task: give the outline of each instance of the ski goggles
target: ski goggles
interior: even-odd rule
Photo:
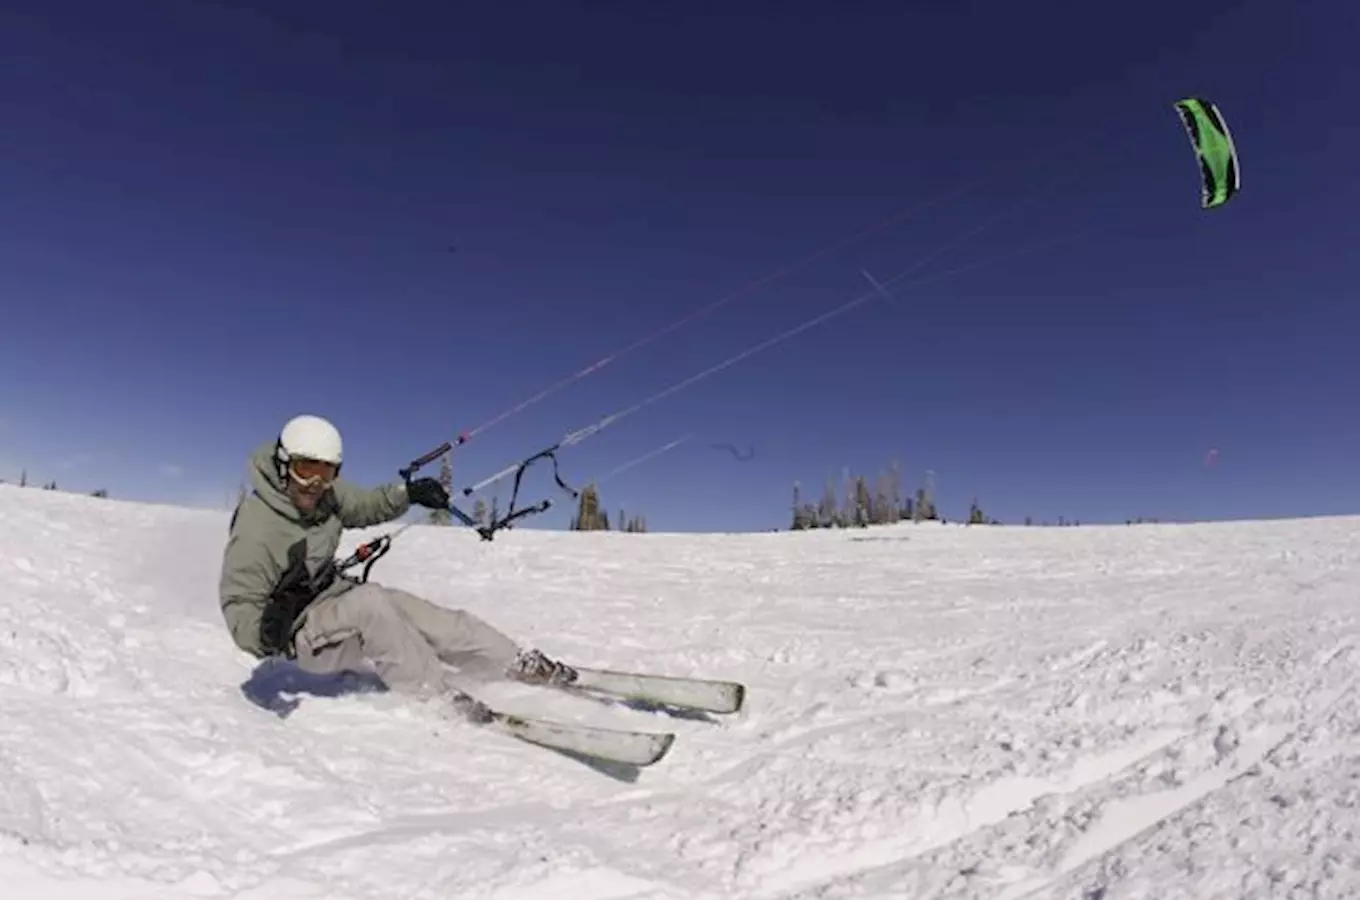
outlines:
[[[338,475],[338,466],[331,462],[302,458],[295,458],[289,461],[287,470],[291,479],[303,487],[325,486],[331,484]]]

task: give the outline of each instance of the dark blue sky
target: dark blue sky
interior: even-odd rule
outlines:
[[[0,15],[0,191],[0,466],[132,498],[224,504],[250,448],[302,410],[330,416],[345,430],[352,478],[384,481],[407,459],[674,320],[834,242],[932,199],[936,204],[717,309],[481,432],[456,458],[460,486],[846,301],[906,270],[891,301],[867,302],[662,399],[560,455],[565,479],[581,483],[688,433],[695,438],[606,482],[604,503],[646,513],[653,530],[784,527],[794,478],[813,493],[845,467],[872,475],[896,456],[913,480],[931,468],[945,514],[962,516],[972,495],[1002,520],[1270,516],[1359,510],[1355,285],[1360,27],[1356,3],[756,2],[411,4],[139,2],[7,3]],[[1243,190],[1225,209],[1201,211],[1197,169],[1171,102],[1190,93],[1211,97],[1224,111],[1241,155]],[[526,481],[525,498],[559,497],[542,468]],[[749,463],[709,446],[718,441],[756,449]],[[537,524],[564,524],[565,508]]]

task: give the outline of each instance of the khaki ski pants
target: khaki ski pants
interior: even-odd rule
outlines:
[[[317,602],[304,613],[302,624],[295,633],[296,663],[306,672],[323,675],[359,670],[365,660],[371,662],[379,677],[394,691],[430,696],[453,688],[445,663],[472,679],[501,678],[520,650],[513,640],[478,617],[465,611],[441,607],[411,593],[366,582],[343,593]]]

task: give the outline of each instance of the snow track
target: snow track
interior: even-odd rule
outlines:
[[[374,577],[480,613],[518,638],[578,662],[741,679],[749,685],[747,711],[714,723],[671,718],[539,691],[507,688],[500,699],[512,708],[602,724],[646,724],[679,733],[669,759],[635,777],[617,777],[449,719],[439,709],[386,694],[295,695],[296,677],[234,653],[216,610],[215,585],[227,516],[0,486],[0,818],[0,882],[9,896],[114,900],[335,898],[753,898],[1207,898],[1360,896],[1360,613],[1360,520],[1054,529],[905,526],[866,532],[721,536],[507,533],[488,545],[464,530],[417,528],[405,533]]]

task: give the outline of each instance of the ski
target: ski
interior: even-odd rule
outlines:
[[[674,733],[658,733],[604,728],[573,723],[566,723],[492,710],[485,726],[533,744],[610,761],[642,767],[651,765],[661,760],[668,752],[675,740]]]
[[[737,713],[744,704],[745,686],[739,682],[663,675],[586,667],[572,666],[577,673],[576,679],[564,687],[576,691],[607,694],[611,696],[694,710],[723,714]]]

